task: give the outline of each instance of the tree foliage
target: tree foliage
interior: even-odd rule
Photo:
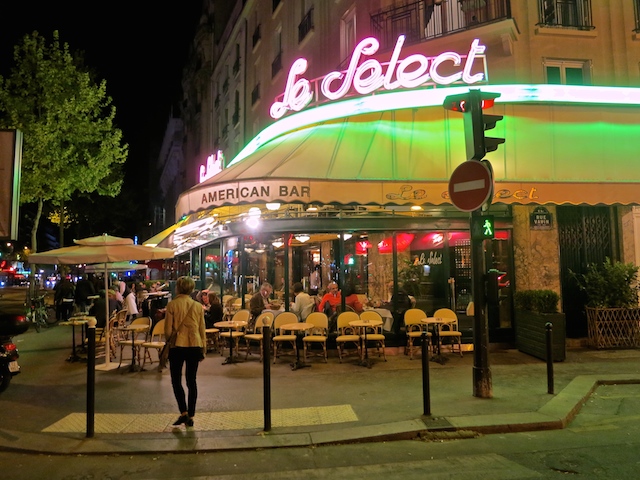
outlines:
[[[638,274],[639,268],[632,263],[613,262],[608,258],[601,264],[588,264],[587,273],[580,275],[572,272],[578,282],[580,289],[586,293],[588,300],[587,305],[591,307],[616,308],[638,308]]]
[[[60,43],[59,33],[55,31],[51,45],[37,31],[25,36],[22,43],[14,48],[14,66],[7,78],[0,77],[0,125],[5,128],[18,128],[24,133],[22,164],[21,203],[37,202],[41,214],[43,201],[59,206],[70,200],[74,193],[95,193],[113,197],[120,192],[123,179],[122,166],[127,159],[128,147],[122,140],[122,131],[114,126],[115,108],[106,90],[106,80],[96,83],[80,57],[71,54],[68,43]],[[32,234],[32,249],[36,252],[35,233],[39,224],[36,220]]]

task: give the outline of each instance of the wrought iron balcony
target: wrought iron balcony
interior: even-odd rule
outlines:
[[[591,0],[539,0],[539,21],[538,25],[550,27],[570,28],[584,30],[590,30],[595,28],[592,24]]]
[[[261,36],[260,25],[257,25],[253,34],[252,39],[252,47],[255,48],[258,43],[261,39]]]
[[[409,4],[382,9],[370,15],[372,32],[375,37],[379,39],[382,49],[392,49],[399,35],[405,35],[405,44],[417,43],[430,39],[458,32],[511,17],[510,0],[452,0],[444,2],[440,0],[420,0]]]
[[[282,68],[282,52],[280,52],[274,59],[272,63],[272,79]]]
[[[253,90],[252,89],[251,98],[252,105],[256,103],[260,98],[260,83],[257,83]]]
[[[302,20],[298,27],[299,39],[298,37],[299,44],[307,35],[314,28],[313,15],[314,9],[315,8],[311,7]]]

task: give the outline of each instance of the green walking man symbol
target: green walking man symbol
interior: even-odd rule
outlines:
[[[493,237],[493,226],[492,222],[488,219],[485,219],[483,226],[483,236],[488,237]]]

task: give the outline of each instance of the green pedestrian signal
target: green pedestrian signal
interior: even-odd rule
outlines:
[[[478,240],[493,239],[495,235],[494,217],[490,215],[486,216],[473,216],[471,226],[471,235],[473,240]]]

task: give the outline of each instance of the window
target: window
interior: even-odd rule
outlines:
[[[547,83],[552,84],[575,85],[591,85],[590,62],[580,61],[558,60],[545,60],[544,64]]]
[[[540,25],[556,27],[568,27],[580,29],[593,29],[591,13],[591,0],[539,0],[539,5]]]
[[[300,0],[301,8],[301,21],[298,27],[299,32],[299,36],[298,40],[300,44],[314,27],[313,14],[314,9],[309,0]]]
[[[340,47],[340,58],[343,60],[347,59],[352,53],[355,47],[356,41],[356,22],[355,7],[347,11],[341,20],[340,29],[341,40]]]
[[[278,27],[274,33],[273,39],[273,43],[274,59],[272,63],[272,78],[282,69],[282,28]]]

